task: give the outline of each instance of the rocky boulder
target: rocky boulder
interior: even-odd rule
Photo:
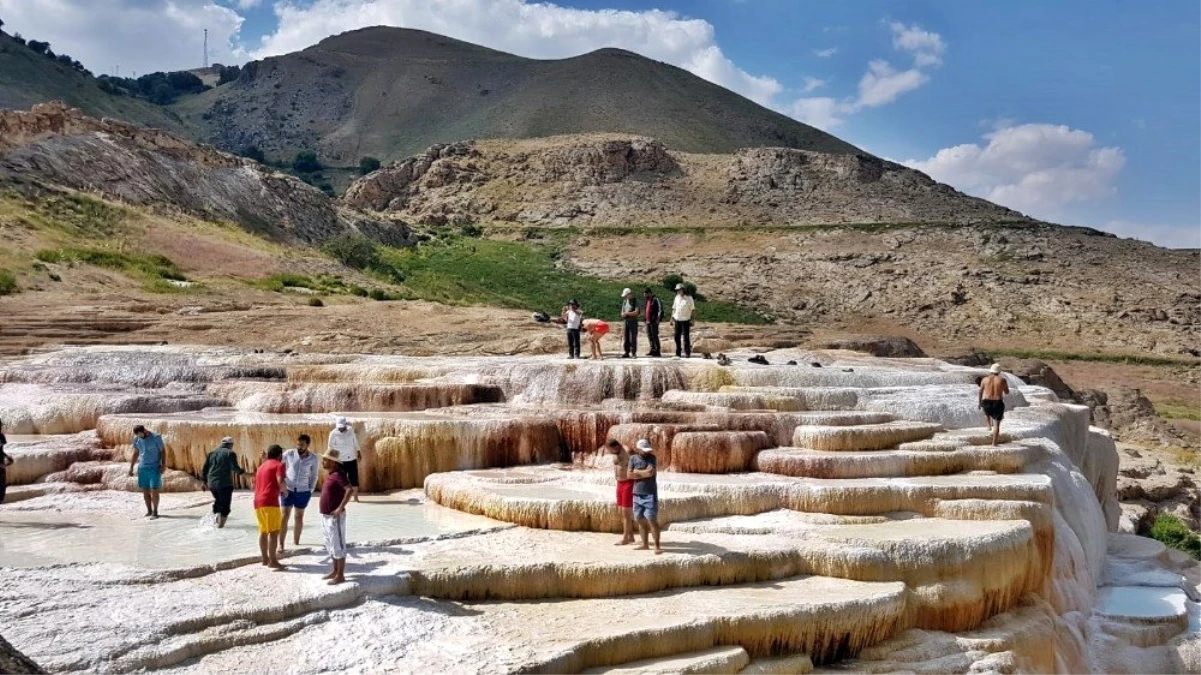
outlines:
[[[23,188],[49,186],[96,192],[122,201],[162,208],[173,208],[203,219],[237,223],[251,232],[285,242],[315,244],[347,231],[358,231],[390,245],[409,244],[412,235],[406,224],[371,220],[329,199],[321,191],[293,177],[273,171],[261,164],[172,136],[160,130],[143,128],[111,120],[89,118],[59,102],[34,106],[30,111],[0,111],[0,182]]]
[[[1005,370],[1017,376],[1028,384],[1045,387],[1053,391],[1062,402],[1081,402],[1078,394],[1060,378],[1058,374],[1045,362],[1035,359],[1021,359],[1010,357],[1002,357],[997,361]]]
[[[37,674],[46,673],[36,663],[17,650],[0,635],[0,673],[10,674]]]
[[[923,358],[927,356],[920,347],[909,338],[897,336],[855,336],[829,341],[822,346],[826,349],[836,349],[865,352],[877,357],[904,358]]]

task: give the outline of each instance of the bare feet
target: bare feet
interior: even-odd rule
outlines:
[[[322,577],[323,580],[329,580],[333,579],[337,576],[335,571],[330,573]]]
[[[628,545],[634,543],[633,540],[630,540],[624,539],[614,544],[616,546],[621,546]]]
[[[642,545],[637,547],[633,550],[649,550],[649,546],[645,544]]]
[[[328,581],[328,585],[338,585],[345,582],[345,578],[342,576],[338,576],[333,578]]]
[[[664,552],[662,548],[656,547],[654,551],[656,555],[662,554]]]
[[[278,562],[270,562],[267,566],[275,571],[282,571],[287,569],[287,567]]]

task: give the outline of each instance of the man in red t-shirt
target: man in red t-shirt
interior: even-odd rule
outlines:
[[[254,492],[254,508],[259,530],[259,541],[262,558],[262,564],[275,570],[282,570],[286,567],[279,563],[277,553],[282,527],[282,515],[280,505],[281,492],[286,491],[285,484],[286,469],[281,460],[283,453],[282,446],[275,444],[268,448],[265,461],[258,469],[255,475]]]

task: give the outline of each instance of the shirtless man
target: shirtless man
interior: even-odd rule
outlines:
[[[983,378],[980,383],[978,405],[985,415],[992,433],[992,445],[996,446],[999,440],[1000,426],[1005,410],[1005,406],[1003,398],[1010,391],[1007,381],[1001,374],[1002,370],[1000,364],[995,364],[990,368],[991,374]]]
[[[617,485],[617,505],[622,518],[623,526],[623,538],[616,545],[620,546],[634,543],[634,522],[632,514],[634,481],[628,475],[630,454],[622,444],[614,439],[609,439],[606,444],[608,453],[613,456],[613,463]]]

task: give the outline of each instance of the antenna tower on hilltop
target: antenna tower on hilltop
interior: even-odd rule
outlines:
[[[208,68],[209,63],[208,63],[207,40],[208,33],[207,29],[204,29],[204,44],[203,67]]]

